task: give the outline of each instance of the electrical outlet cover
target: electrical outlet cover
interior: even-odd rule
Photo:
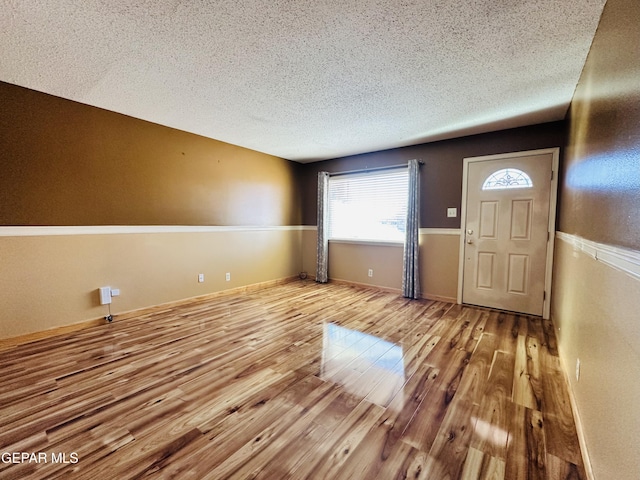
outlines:
[[[108,285],[104,287],[100,287],[99,289],[100,299],[100,304],[102,305],[111,304],[111,289]]]

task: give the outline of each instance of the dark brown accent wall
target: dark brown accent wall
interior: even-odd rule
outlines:
[[[447,140],[335,159],[305,165],[302,180],[303,202],[303,225],[315,225],[317,221],[316,199],[317,191],[317,172],[326,171],[332,173],[395,165],[406,164],[408,160],[415,158],[424,162],[421,168],[421,228],[460,228],[463,158],[553,147],[561,147],[565,142],[565,124],[561,121]],[[448,207],[457,207],[458,217],[450,218],[446,215]]]
[[[298,174],[301,168],[299,164],[261,153],[6,83],[0,82],[0,225],[274,225],[300,225]]]
[[[640,2],[636,0],[609,0],[605,6],[601,20],[572,102],[568,119],[569,135],[563,172],[564,180],[561,188],[559,225],[561,230],[595,241],[640,250]]]

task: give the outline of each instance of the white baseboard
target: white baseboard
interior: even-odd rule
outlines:
[[[564,374],[565,383],[567,387],[569,395],[573,416],[581,452],[585,472],[588,480],[595,480],[591,462],[586,443],[586,437],[579,412],[577,403],[571,383],[569,380],[569,372],[571,371],[566,364],[564,359],[565,357],[561,352],[561,346],[559,341],[558,343],[559,357],[562,370]]]

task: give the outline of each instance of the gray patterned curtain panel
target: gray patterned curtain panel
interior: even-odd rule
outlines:
[[[406,225],[406,233],[404,247],[402,292],[404,297],[416,299],[420,298],[419,269],[419,222],[420,216],[419,212],[420,200],[419,173],[419,165],[418,161],[414,159],[409,161],[408,170],[408,199]]]
[[[318,172],[318,179],[317,217],[317,256],[316,281],[320,283],[327,283],[328,279],[328,240],[326,228],[327,224],[328,194],[328,188],[329,172]]]

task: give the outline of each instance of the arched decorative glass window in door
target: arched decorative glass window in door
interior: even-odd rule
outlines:
[[[497,171],[488,176],[482,186],[482,190],[512,189],[519,188],[529,188],[533,187],[532,181],[528,174],[521,170],[513,168],[506,168]]]

